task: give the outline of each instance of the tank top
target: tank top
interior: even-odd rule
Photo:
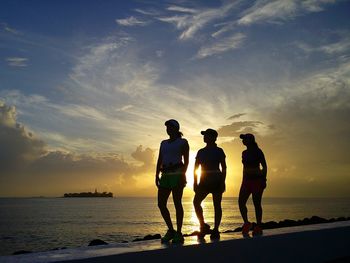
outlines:
[[[160,154],[162,158],[162,167],[166,167],[182,163],[182,152],[184,148],[188,143],[186,139],[180,137],[173,141],[168,140],[164,140],[161,142],[160,149]]]

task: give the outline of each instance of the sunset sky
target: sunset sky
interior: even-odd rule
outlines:
[[[189,140],[191,161],[187,176],[189,181],[184,194],[192,197],[193,163],[197,151],[204,145],[200,131],[210,127],[219,132],[218,145],[226,151],[228,170],[226,196],[237,196],[242,176],[241,152],[245,149],[238,137],[240,133],[253,132],[258,143],[265,154],[268,166],[268,181],[265,197],[349,197],[350,171],[350,1],[343,0],[169,1],[90,1],[86,0],[32,1],[2,0],[0,4],[0,196],[60,196],[67,192],[94,191],[111,191],[117,196],[156,196],[156,188],[154,182],[155,164],[160,141],[167,138],[164,122],[171,117],[178,120],[185,138]]]

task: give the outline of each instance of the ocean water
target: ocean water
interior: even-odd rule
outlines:
[[[61,248],[69,248],[87,246],[92,239],[101,239],[109,243],[124,242],[130,242],[137,238],[142,238],[149,234],[162,234],[166,231],[166,227],[158,209],[156,198],[152,198],[0,198],[0,255],[9,255],[16,251],[22,250],[35,251],[42,251]],[[329,199],[323,198],[263,198],[263,221],[280,221],[286,219],[298,220],[315,215],[328,219],[344,216],[350,216],[350,198]],[[225,231],[234,229],[242,224],[242,220],[238,208],[237,198],[223,198],[222,204],[223,210],[223,216],[220,230]],[[192,204],[192,198],[184,198],[183,202],[185,215],[183,229],[183,233],[191,233],[198,229],[198,222]],[[213,226],[214,217],[212,200],[209,195],[203,204],[205,220]],[[248,214],[251,221],[255,221],[252,202],[249,198],[248,205]],[[175,226],[175,210],[170,196],[168,205]]]

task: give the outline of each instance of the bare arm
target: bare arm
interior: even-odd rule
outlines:
[[[262,154],[261,164],[262,168],[262,175],[266,180],[267,176],[267,165],[264,154]]]
[[[197,174],[196,172],[199,167],[199,161],[196,159],[194,167],[193,175],[194,175],[193,190],[196,192],[198,184],[198,179]]]
[[[225,182],[226,178],[227,168],[225,157],[224,156],[220,163],[221,165],[222,179],[221,184],[221,188],[222,192],[225,192]]]
[[[184,172],[186,172],[188,167],[189,161],[189,145],[190,144],[186,143],[183,148],[183,152],[182,152],[184,163]]]
[[[156,166],[155,181],[156,186],[158,187],[159,185],[159,176],[161,169],[162,160],[162,156],[160,151],[159,149],[159,153]]]

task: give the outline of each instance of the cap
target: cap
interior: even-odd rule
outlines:
[[[201,134],[204,135],[208,135],[212,137],[215,137],[215,139],[218,135],[217,131],[213,129],[209,128],[204,131],[201,131]]]
[[[174,119],[170,119],[165,122],[165,126],[172,126],[176,128],[178,131],[180,128],[179,122]]]
[[[240,134],[240,136],[239,136],[242,140],[244,139],[249,140],[255,142],[255,138],[253,134],[249,133],[245,133],[247,134]]]

